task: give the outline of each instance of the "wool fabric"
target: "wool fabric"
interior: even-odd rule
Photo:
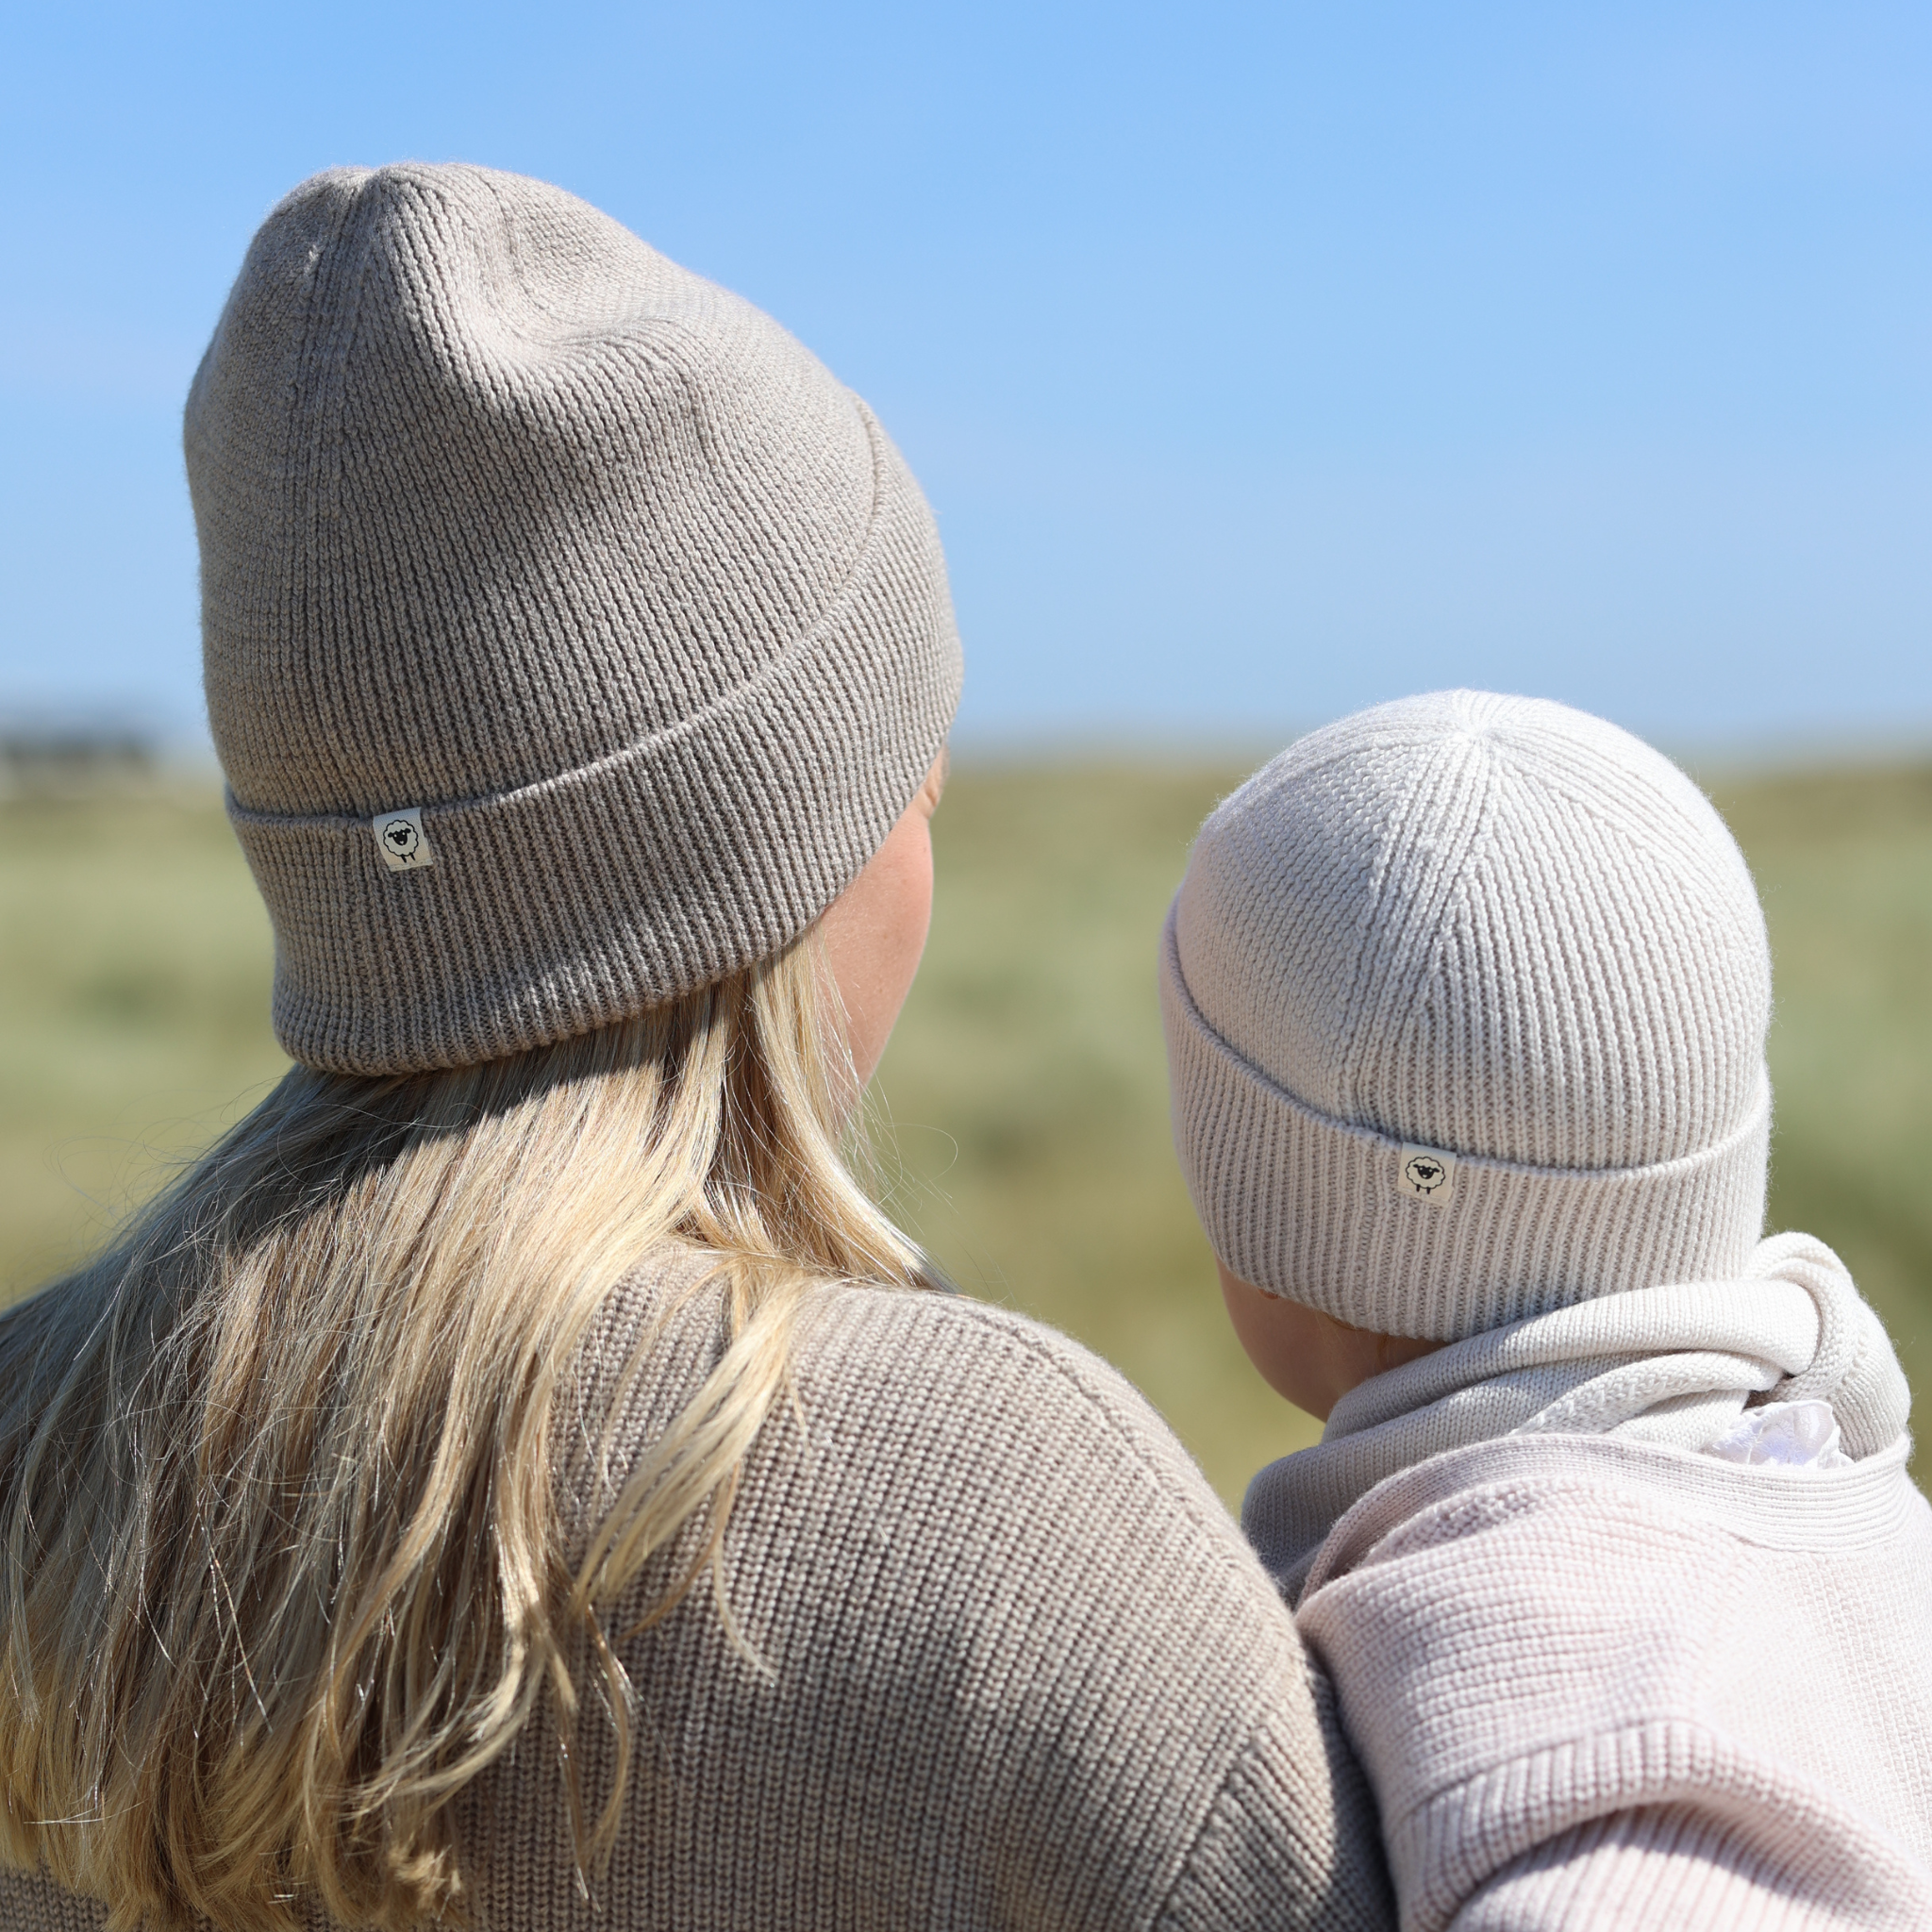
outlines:
[[[1234,793],[1204,824],[1164,931],[1160,969],[1176,1147],[1197,1212],[1220,1258],[1238,1277],[1357,1327],[1448,1341],[1602,1293],[1743,1274],[1762,1227],[1770,1112],[1764,1047],[1770,1009],[1769,944],[1748,869],[1722,820],[1692,782],[1660,755],[1610,724],[1547,701],[1456,690],[1381,705],[1303,738]]]
[[[1889,1337],[1835,1253],[1809,1235],[1790,1232],[1761,1242],[1744,1277],[1725,1282],[1663,1284],[1596,1298],[1481,1333],[1369,1379],[1336,1402],[1320,1444],[1280,1459],[1257,1474],[1243,1503],[1242,1524],[1287,1598],[1295,1600],[1339,1519],[1380,1482],[1442,1453],[1507,1436],[1607,1435],[1705,1451],[1773,1404],[1818,1406],[1831,1421],[1846,1462],[1896,1452],[1905,1444],[1911,1395]]]
[[[1345,1731],[1374,1782],[1405,1927],[1471,1932],[1607,1923],[1731,1928],[1918,1927],[1932,1923],[1932,1509],[1907,1475],[1909,1391],[1883,1326],[1831,1250],[1806,1234],[1763,1241],[1744,1279],[1627,1290],[1473,1337],[1366,1381],[1336,1404],[1321,1444],[1263,1468],[1248,1488],[1242,1524],[1337,1684]],[[1758,1452],[1780,1422],[1803,1418],[1834,1453],[1783,1463]]]
[[[1074,1343],[1024,1319],[958,1297],[856,1285],[825,1291],[803,1324],[787,1399],[760,1428],[741,1474],[724,1553],[724,1591],[752,1654],[734,1646],[707,1586],[644,1631],[636,1624],[704,1550],[703,1518],[650,1564],[608,1621],[638,1698],[626,1804],[609,1867],[579,1887],[562,1759],[546,1712],[462,1793],[457,1837],[476,1932],[1387,1932],[1393,1916],[1372,1805],[1336,1724],[1332,1698],[1259,1564],[1171,1432],[1121,1376]],[[700,1255],[668,1250],[612,1293],[561,1404],[555,1438],[584,1452],[560,1465],[568,1534],[583,1536],[716,1367],[730,1331],[727,1291]],[[0,1924],[9,1932],[103,1932],[106,1909],[39,1876],[0,1872]],[[594,1816],[614,1776],[612,1735],[591,1696],[575,1740],[587,1805]],[[620,1400],[620,1378],[646,1346],[652,1369]]]
[[[776,324],[556,187],[478,167],[408,165],[317,175],[277,206],[257,234],[191,390],[184,442],[201,550],[206,693],[233,822],[275,927],[275,1032],[294,1058],[365,1074],[453,1066],[500,1057],[613,1023],[771,956],[801,934],[862,868],[916,791],[951,726],[961,660],[931,514],[900,457],[865,407]]]
[[[1405,1932],[1524,1932],[1602,1925],[1672,1927],[1674,1932],[1912,1932],[1932,1924],[1932,1509],[1906,1473],[1909,1439],[1833,1470],[1752,1466],[1615,1434],[1533,1434],[1477,1443],[1428,1458],[1375,1486],[1341,1520],[1309,1574],[1297,1624],[1336,1684],[1345,1728],[1374,1784]]]

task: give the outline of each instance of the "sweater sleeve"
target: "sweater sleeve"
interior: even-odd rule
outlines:
[[[1606,1926],[1669,1926],[1673,1932],[1907,1932],[1925,1924],[1923,1899],[1902,1885],[1895,1860],[1871,1861],[1837,1839],[1811,1840],[1771,1813],[1725,1819],[1694,1805],[1670,1805],[1631,1810],[1560,1833],[1479,1886],[1453,1921],[1454,1932],[1591,1932]]]
[[[1324,1806],[1311,1802],[1310,1776],[1320,1777],[1301,1731],[1272,1711],[1257,1724],[1216,1795],[1158,1921],[1159,1932],[1195,1932],[1195,1928],[1225,1928],[1225,1932],[1260,1932],[1310,1919],[1327,1926],[1382,1932],[1394,1923],[1393,1904],[1378,1840],[1370,1829],[1324,1830]],[[1310,1665],[1309,1681],[1338,1820],[1373,1820],[1373,1799],[1341,1733],[1329,1683]],[[1283,1916],[1291,1895],[1276,1875],[1284,1862],[1297,1872],[1324,1874],[1310,1893],[1305,1918]]]
[[[1908,1717],[1926,1672],[1911,1640],[1923,1623],[1925,1566],[1892,1533],[1921,1524],[1924,1508],[1882,1470],[1826,1489],[1766,1490],[1804,1516],[1748,1519],[1748,1536],[1689,1485],[1748,1487],[1730,1467],[1580,1439],[1499,1459],[1463,1488],[1427,1464],[1373,1495],[1333,1539],[1348,1552],[1317,1576],[1298,1619],[1313,1653],[1333,1676],[1347,1733],[1374,1786],[1405,1932],[1580,1932],[1636,1924],[1750,1930],[1932,1925],[1932,1875],[1912,1840],[1926,1824],[1914,1794],[1927,1771],[1924,1731]],[[1836,1548],[1806,1549],[1805,1536],[1836,1538]]]

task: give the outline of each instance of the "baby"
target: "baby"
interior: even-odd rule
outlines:
[[[1374,708],[1297,741],[1217,809],[1202,831],[1164,933],[1161,979],[1177,1150],[1242,1344],[1274,1389],[1327,1421],[1322,1444],[1263,1469],[1248,1490],[1242,1524],[1335,1681],[1346,1728],[1376,1789],[1406,1924],[1556,1924],[1575,1900],[1624,1900],[1638,1924],[1932,1924],[1932,1514],[1906,1474],[1907,1391],[1883,1329],[1828,1248],[1802,1234],[1761,1240],[1768,1162],[1770,956],[1744,859],[1709,802],[1669,760],[1606,722],[1542,701],[1455,691]],[[1494,1664],[1483,1632],[1508,1625],[1510,1669]]]

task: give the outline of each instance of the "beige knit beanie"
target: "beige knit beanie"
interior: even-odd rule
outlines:
[[[1161,975],[1176,1145],[1197,1211],[1224,1266],[1247,1282],[1374,1332],[1448,1341],[1621,1289],[1741,1275],[1762,1227],[1771,1105],[1764,1058],[1772,977],[1762,916],[1741,853],[1708,801],[1674,764],[1616,726],[1548,701],[1453,691],[1375,707],[1300,740],[1224,803],[1204,825],[1165,929]]]
[[[961,670],[940,545],[918,487],[866,408],[775,324],[555,187],[475,167],[408,165],[318,175],[275,208],[256,237],[191,391],[184,441],[202,554],[206,693],[233,821],[275,926],[275,1031],[293,1058],[319,1067],[376,1074],[473,1063],[594,1029],[766,958],[801,934],[862,868],[914,794],[951,726]]]

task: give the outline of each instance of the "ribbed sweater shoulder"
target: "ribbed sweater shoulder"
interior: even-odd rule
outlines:
[[[1014,1314],[952,1295],[850,1284],[824,1290],[802,1323],[791,1382],[747,1458],[724,1549],[724,1595],[757,1660],[734,1649],[705,1590],[625,1650],[640,1709],[627,1825],[598,1901],[617,1926],[1381,1926],[1392,1923],[1373,1813],[1321,1682],[1258,1562],[1171,1432],[1123,1377],[1067,1338]],[[585,1427],[616,1411],[613,1483],[686,1407],[724,1343],[722,1291],[691,1291],[689,1256],[630,1284],[611,1303],[582,1389]],[[500,1847],[516,1832],[520,1857],[487,1857],[481,1874],[490,1924],[590,1927],[561,1837],[530,1840],[533,1814],[562,1824],[560,1804],[531,1807],[522,1766],[497,1777],[497,1822],[476,1842]],[[636,1610],[659,1594],[689,1545],[638,1579]],[[625,1365],[649,1332],[648,1371],[619,1399]],[[592,1784],[609,1774],[591,1738],[585,1759]]]
[[[939,1292],[844,1284],[820,1291],[800,1324],[789,1387],[746,1457],[724,1543],[722,1591],[745,1647],[735,1646],[708,1587],[620,1646],[637,1698],[629,1783],[614,1856],[588,1891],[579,1884],[556,1733],[540,1719],[463,1797],[459,1831],[479,1927],[506,1932],[928,1927],[1385,1928],[1394,1920],[1371,1798],[1341,1735],[1330,1692],[1258,1562],[1169,1429],[1123,1377],[1067,1338],[1013,1313]],[[696,1393],[725,1344],[724,1290],[687,1253],[668,1256],[614,1292],[580,1364],[558,1430],[558,1460],[584,1527]],[[66,1931],[98,1923],[90,1909],[26,1881],[0,1877],[0,1924]],[[701,1521],[641,1574],[610,1623],[627,1631],[691,1561],[706,1530]],[[575,1740],[587,1801],[600,1804],[615,1774],[611,1729],[591,1709]]]

